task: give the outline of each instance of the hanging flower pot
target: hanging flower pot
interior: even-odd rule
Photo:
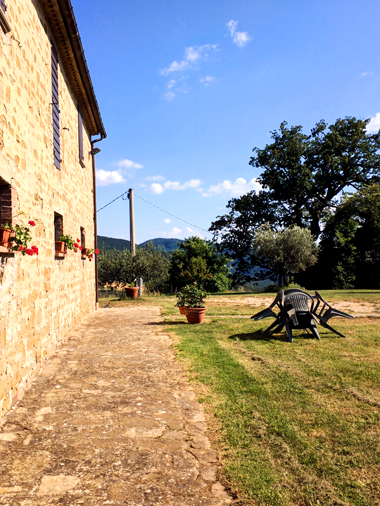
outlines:
[[[137,299],[139,288],[140,287],[125,287],[126,294],[127,298],[136,299]]]
[[[65,242],[63,241],[55,241],[55,252],[57,253],[61,253],[65,254],[66,252],[65,246],[66,246]]]
[[[186,309],[185,307],[185,313],[188,323],[193,324],[198,324],[202,323],[205,315],[206,309],[205,307],[201,308],[191,308],[187,307]]]
[[[81,259],[83,260],[87,259],[88,253],[88,248],[82,248],[81,253]]]
[[[4,246],[7,247],[11,232],[11,230],[7,228],[1,227],[0,228],[0,246]]]

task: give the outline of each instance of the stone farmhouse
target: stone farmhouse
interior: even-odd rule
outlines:
[[[78,322],[97,306],[96,263],[78,251],[57,252],[55,243],[62,234],[81,240],[81,247],[95,249],[96,245],[95,153],[99,151],[94,144],[106,136],[83,50],[70,0],[0,0],[0,226],[6,224],[28,226],[28,221],[34,221],[36,226],[31,226],[32,244],[38,248],[38,254],[31,255],[12,250],[12,242],[4,243],[0,246],[0,416],[4,415],[20,398],[40,371],[43,364]]]

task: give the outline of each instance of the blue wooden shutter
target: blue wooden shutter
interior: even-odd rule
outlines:
[[[79,161],[82,167],[84,167],[84,160],[83,141],[83,121],[81,113],[79,107],[78,108],[78,143]]]
[[[60,125],[59,116],[60,112],[59,107],[59,99],[58,76],[58,54],[56,48],[52,42],[51,59],[52,90],[52,110],[53,132],[53,140],[54,162],[55,166],[59,169],[61,169],[60,142]]]

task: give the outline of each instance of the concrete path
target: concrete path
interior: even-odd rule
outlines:
[[[231,499],[216,480],[217,452],[210,448],[204,414],[171,349],[171,339],[156,324],[162,321],[157,307],[136,307],[98,310],[88,317],[71,333],[69,339],[47,363],[41,375],[0,427],[0,504],[12,506],[57,505],[92,505],[221,506],[231,503]]]

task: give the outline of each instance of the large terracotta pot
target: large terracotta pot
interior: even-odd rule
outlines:
[[[185,308],[186,310],[185,306],[178,306],[180,314],[183,315],[185,315]]]
[[[66,253],[65,244],[65,242],[61,241],[55,241],[55,252],[58,253]]]
[[[205,315],[206,309],[205,307],[201,308],[187,308],[185,309],[185,313],[188,323],[193,324],[197,324],[202,323]]]
[[[11,233],[11,230],[1,227],[0,228],[0,245],[3,246],[7,247],[8,245],[9,238]]]
[[[126,295],[129,298],[133,299],[137,299],[139,288],[140,287],[125,287]]]

